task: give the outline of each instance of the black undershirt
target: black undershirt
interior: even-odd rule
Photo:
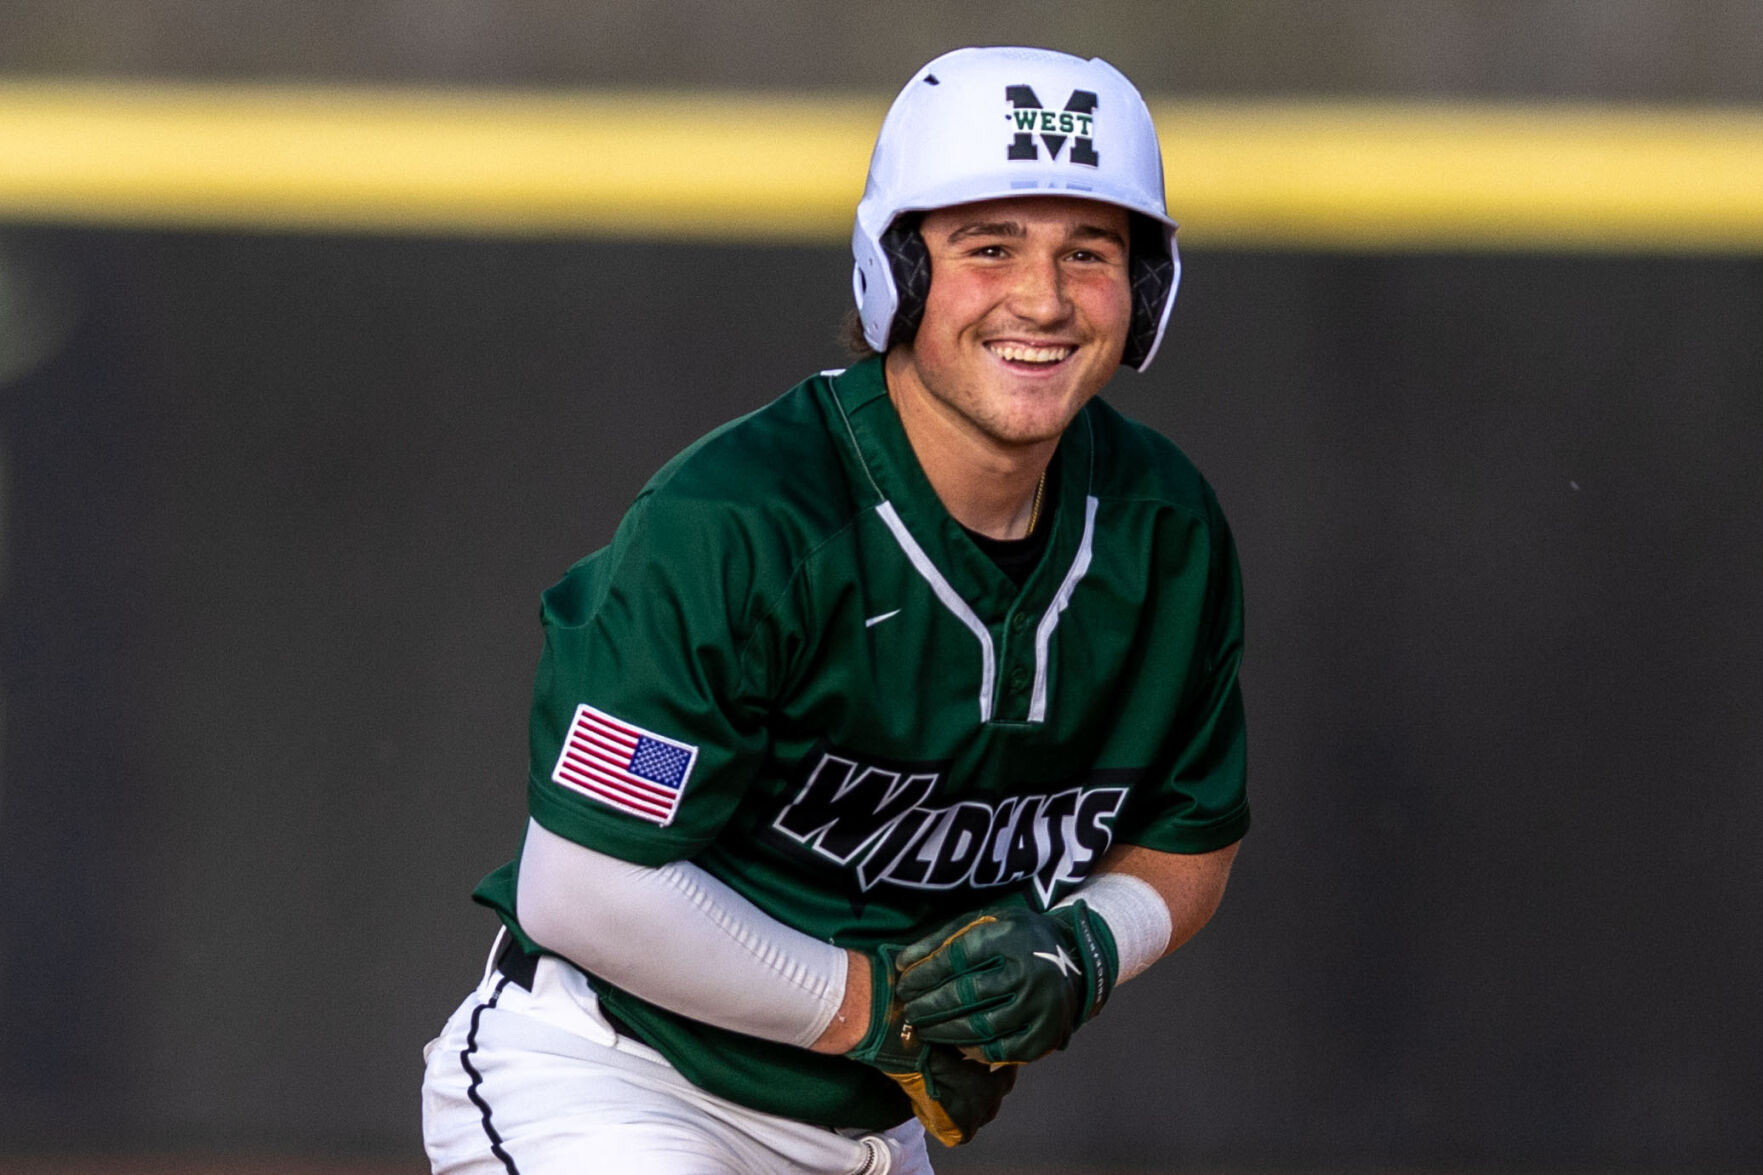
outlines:
[[[1006,540],[994,539],[967,528],[963,528],[978,548],[1005,574],[1020,587],[1039,563],[1052,529],[1053,505],[1057,500],[1057,476],[1054,462],[1048,469],[1047,480],[1042,493],[1043,507],[1034,529],[1024,538]]]
[[[971,530],[966,530],[969,536],[984,554],[1018,586],[1022,585],[1038,563],[1046,545],[1046,537],[1050,527],[1043,520],[1030,535],[1014,540],[997,540]]]

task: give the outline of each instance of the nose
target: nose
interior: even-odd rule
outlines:
[[[1062,321],[1070,312],[1070,303],[1065,286],[1065,281],[1056,257],[1050,255],[1024,257],[1017,267],[1007,303],[1009,309],[1028,323],[1047,324]]]

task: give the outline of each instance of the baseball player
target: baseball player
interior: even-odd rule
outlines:
[[[531,715],[530,817],[517,860],[487,876],[474,895],[501,918],[486,974],[427,1050],[423,1128],[434,1171],[481,1173],[930,1172],[925,1136],[963,1143],[997,1113],[1021,1066],[1064,1046],[1124,982],[1188,939],[1214,912],[1249,817],[1244,789],[1240,576],[1226,521],[1205,481],[1173,445],[1095,398],[1118,367],[1146,368],[1160,344],[1180,273],[1153,123],[1136,89],[1108,63],[1033,49],[986,48],[939,56],[903,89],[880,130],[854,232],[856,306],[869,355],[846,369],[821,372],[676,456],[644,489],[607,546],[579,562],[542,597],[543,646]]]

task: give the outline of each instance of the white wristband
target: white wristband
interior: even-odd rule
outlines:
[[[1171,938],[1173,925],[1168,907],[1152,885],[1136,876],[1117,872],[1104,872],[1091,877],[1057,905],[1069,905],[1080,899],[1106,924],[1115,944],[1118,962],[1117,984],[1137,976],[1163,955]]]

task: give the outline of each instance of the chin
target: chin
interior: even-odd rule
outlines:
[[[1064,432],[1091,396],[1078,394],[1062,394],[1054,399],[1042,401],[1025,410],[1001,415],[996,421],[1000,432],[1007,434],[1018,443],[1031,443],[1055,439]]]
[[[1075,416],[1075,412],[1071,418],[1022,420],[995,422],[989,431],[999,441],[1014,445],[1032,445],[1058,439]]]

